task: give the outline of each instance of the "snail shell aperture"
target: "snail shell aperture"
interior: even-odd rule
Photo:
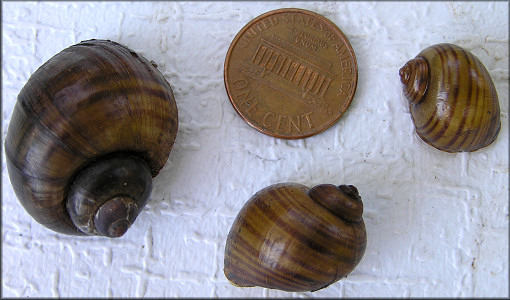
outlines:
[[[258,286],[287,291],[317,291],[339,280],[351,272],[361,260],[366,248],[366,232],[362,217],[363,205],[357,190],[354,186],[323,184],[311,188],[295,183],[281,183],[266,187],[252,196],[239,212],[228,235],[225,248],[224,271],[226,277],[234,285],[244,287]]]
[[[468,51],[458,46],[451,44],[438,44],[429,47],[420,52],[416,57],[405,64],[399,71],[404,93],[410,104],[411,114],[417,133],[423,141],[440,150],[448,152],[468,152],[475,151],[490,144],[496,139],[501,126],[498,96],[492,80],[487,70],[477,57]]]
[[[8,171],[13,188],[21,204],[34,219],[48,228],[60,233],[76,235],[98,235],[118,238],[126,231],[146,204],[152,188],[152,177],[156,176],[167,161],[177,134],[178,122],[177,108],[171,87],[161,73],[147,60],[124,46],[108,40],[88,40],[69,47],[57,54],[37,69],[19,93],[6,136],[5,145]]]

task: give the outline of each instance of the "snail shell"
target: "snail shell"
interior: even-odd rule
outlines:
[[[366,243],[366,232],[362,217],[363,205],[357,190],[354,186],[323,184],[311,188],[295,183],[280,183],[262,189],[249,199],[237,216],[228,235],[225,248],[224,271],[226,278],[234,285],[244,287],[258,286],[287,291],[314,291],[328,286],[350,273],[360,261],[365,251]]]
[[[99,235],[111,237],[121,236],[133,222],[146,203],[151,191],[152,181],[166,162],[176,137],[178,122],[177,108],[171,87],[156,67],[144,58],[124,46],[108,40],[88,40],[69,47],[57,54],[37,69],[19,93],[8,129],[5,144],[8,171],[13,188],[21,204],[35,220],[50,229],[60,233],[76,235]]]
[[[496,139],[500,129],[500,110],[498,96],[492,80],[487,70],[477,57],[468,51],[458,46],[451,44],[438,44],[429,47],[420,52],[416,57],[405,64],[399,71],[405,96],[409,101],[411,114],[417,133],[423,141],[440,150],[448,152],[469,152],[477,150],[490,144]]]

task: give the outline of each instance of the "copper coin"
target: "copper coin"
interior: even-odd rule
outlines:
[[[261,132],[274,137],[286,139],[296,139],[308,137],[324,131],[335,123],[350,105],[357,86],[357,64],[354,52],[348,40],[338,27],[323,16],[307,10],[286,8],[271,11],[261,15],[249,22],[234,38],[227,52],[224,69],[224,79],[228,96],[235,109],[248,124]]]

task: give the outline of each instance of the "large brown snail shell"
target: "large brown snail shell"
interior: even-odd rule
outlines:
[[[177,134],[178,122],[177,108],[170,85],[152,63],[124,46],[108,40],[88,40],[66,48],[42,65],[30,78],[19,94],[8,129],[5,144],[8,171],[14,191],[22,205],[35,220],[50,229],[60,233],[76,235],[99,235],[111,237],[121,236],[133,222],[138,214],[146,204],[152,188],[152,177],[156,176],[167,160]]]
[[[492,80],[487,70],[477,57],[468,51],[458,46],[444,43],[431,46],[420,52],[416,57],[405,64],[399,71],[404,93],[410,104],[410,110],[417,133],[423,141],[440,150],[448,152],[468,152],[475,151],[490,144],[496,139],[501,126],[498,96]]]
[[[257,286],[288,291],[317,291],[339,280],[351,272],[361,260],[366,248],[366,232],[362,217],[363,205],[357,190],[354,186],[323,184],[311,188],[295,183],[280,183],[264,188],[251,197],[238,214],[227,237],[224,262],[224,274],[233,285],[244,287]]]

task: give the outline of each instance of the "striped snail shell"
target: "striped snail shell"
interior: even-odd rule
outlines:
[[[238,214],[227,237],[224,261],[224,272],[227,279],[235,286],[246,287],[256,286],[287,291],[317,291],[339,280],[351,272],[360,261],[365,251],[366,243],[366,234],[364,222],[362,218],[363,205],[357,190],[354,186],[323,184],[311,188],[295,183],[282,183],[269,186],[261,190],[251,197]]]
[[[413,59],[407,62],[399,71],[404,93],[410,104],[410,111],[417,133],[423,141],[440,150],[448,152],[468,152],[475,151],[492,143],[496,138],[500,129],[500,112],[498,96],[492,80],[487,70],[477,57],[468,51],[458,46],[444,43],[431,46],[423,50]]]
[[[14,190],[21,204],[36,221],[48,228],[60,233],[74,235],[98,235],[110,237],[122,236],[146,204],[152,188],[152,177],[156,176],[167,160],[176,136],[178,125],[177,108],[170,85],[152,63],[124,46],[108,40],[88,40],[69,47],[58,53],[36,70],[19,93],[9,125],[5,143],[8,172]]]

